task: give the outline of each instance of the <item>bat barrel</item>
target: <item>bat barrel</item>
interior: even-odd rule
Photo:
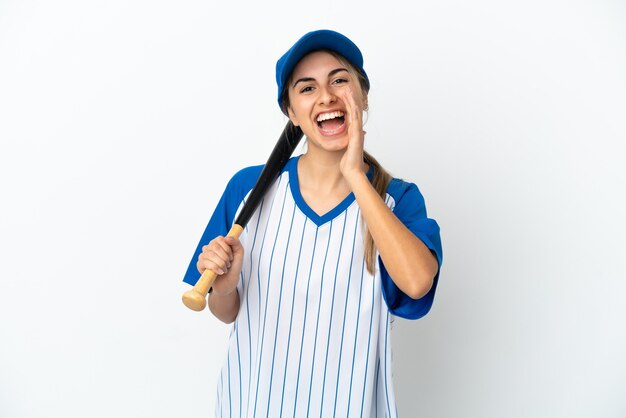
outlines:
[[[281,135],[267,161],[263,169],[244,206],[235,221],[236,224],[245,226],[255,211],[267,190],[276,178],[291,156],[297,145],[303,136],[301,128],[294,125],[290,121],[286,125]]]

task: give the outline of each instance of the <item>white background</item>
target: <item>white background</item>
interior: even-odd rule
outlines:
[[[242,166],[264,163],[286,121],[275,102],[274,61],[303,33],[326,27],[345,33],[361,47],[372,85],[366,147],[395,175],[419,184],[431,215],[441,224],[445,263],[435,302],[429,315],[418,321],[395,320],[396,393],[401,417],[457,418],[622,418],[626,416],[626,224],[624,220],[626,180],[626,4],[621,1],[503,1],[333,2],[243,2],[115,0],[0,1],[0,417],[204,417],[212,415],[215,387],[229,329],[205,312],[191,312],[181,304],[182,275],[227,179]]]

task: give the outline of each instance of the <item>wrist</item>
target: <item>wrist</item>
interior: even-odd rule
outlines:
[[[213,295],[220,297],[224,297],[229,296],[238,291],[236,285],[234,288],[225,290],[217,290],[216,291],[214,287],[210,287],[209,292],[212,296]]]
[[[344,177],[353,191],[356,188],[363,184],[368,183],[369,185],[369,180],[367,177],[366,173],[360,170],[355,170],[348,172],[344,173]]]

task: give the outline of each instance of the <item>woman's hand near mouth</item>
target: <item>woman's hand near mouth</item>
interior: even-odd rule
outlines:
[[[358,175],[362,176],[365,175],[366,169],[363,157],[365,131],[362,126],[362,110],[353,98],[352,88],[344,89],[342,97],[346,107],[345,122],[348,126],[348,144],[345,152],[340,162],[340,169],[343,175],[349,183],[351,179]]]

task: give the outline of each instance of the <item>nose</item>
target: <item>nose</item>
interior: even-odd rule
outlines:
[[[334,103],[336,101],[336,97],[332,90],[327,87],[320,87],[319,103],[322,104],[326,104],[326,105]]]

